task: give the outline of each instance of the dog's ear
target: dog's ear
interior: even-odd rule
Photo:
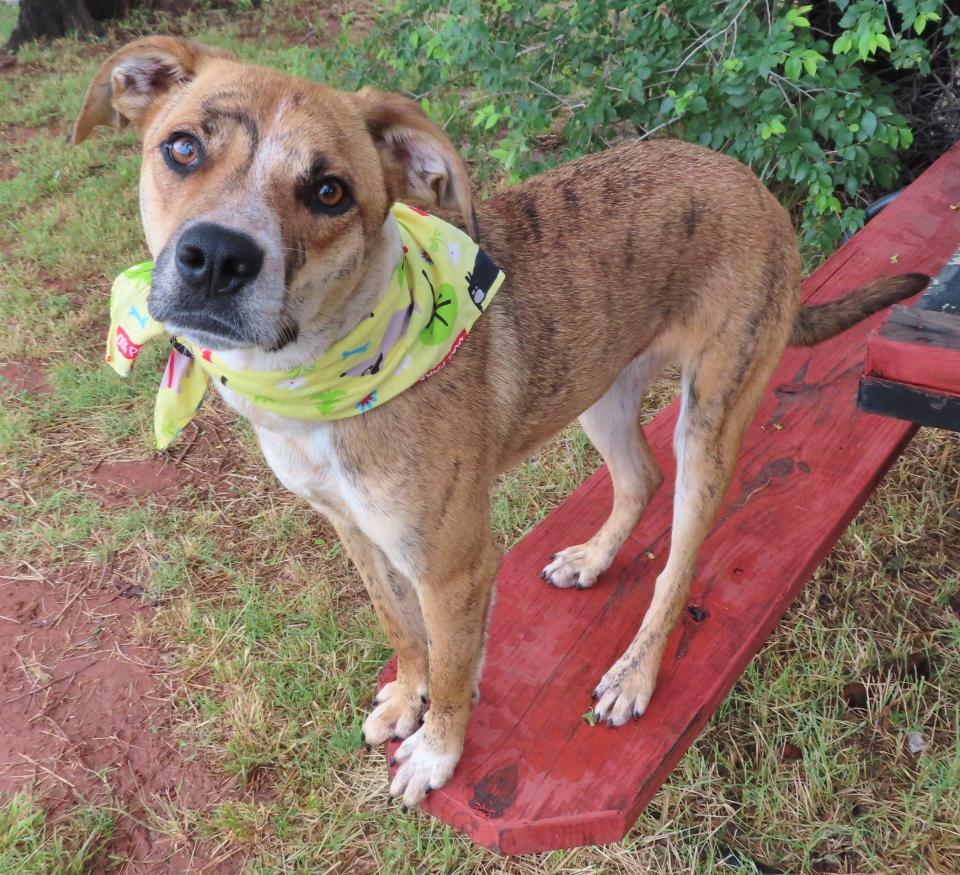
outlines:
[[[366,125],[379,151],[389,194],[392,200],[403,200],[427,208],[455,209],[461,212],[468,233],[476,240],[477,230],[470,183],[464,162],[449,139],[426,115],[416,103],[402,96],[365,88],[356,93],[355,97]]]
[[[81,143],[96,125],[105,124],[118,127],[129,121],[142,132],[150,112],[174,86],[188,82],[206,60],[217,57],[231,57],[227,52],[187,40],[169,37],[150,37],[135,41],[114,53],[102,66],[89,86],[80,114],[75,123],[72,136],[73,143]]]

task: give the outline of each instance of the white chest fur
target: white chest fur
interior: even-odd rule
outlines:
[[[414,571],[403,551],[401,515],[395,512],[380,483],[370,483],[359,477],[343,464],[337,450],[334,435],[338,426],[337,422],[312,422],[291,420],[266,412],[221,386],[216,386],[228,405],[253,423],[266,461],[282,485],[328,517],[336,524],[348,524],[357,528],[382,550],[395,566],[412,578]]]

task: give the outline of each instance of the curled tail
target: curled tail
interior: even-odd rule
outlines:
[[[842,298],[824,304],[802,307],[797,317],[789,343],[793,346],[810,346],[832,337],[848,329],[869,316],[901,300],[911,297],[926,286],[930,278],[921,273],[909,273],[901,275],[879,279],[865,286],[854,290]]]

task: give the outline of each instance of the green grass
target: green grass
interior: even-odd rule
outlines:
[[[90,808],[76,809],[52,823],[37,803],[26,794],[18,792],[0,806],[0,875],[83,875],[90,872],[113,829],[112,817],[102,811]]]
[[[233,779],[236,795],[207,808],[193,809],[177,796],[154,800],[153,831],[225,846],[248,873],[348,871],[493,873],[665,872],[754,872],[753,859],[792,873],[836,865],[836,871],[960,872],[960,623],[946,605],[960,593],[960,439],[922,431],[814,577],[626,839],[621,844],[510,860],[495,857],[431,818],[387,805],[382,756],[359,748],[359,727],[388,648],[359,582],[326,522],[280,489],[264,466],[249,431],[215,403],[199,417],[205,433],[221,437],[224,449],[193,448],[183,460],[207,473],[163,496],[105,507],[91,490],[89,468],[99,459],[150,459],[152,399],[163,350],[145,351],[134,380],[121,381],[101,364],[108,286],[116,271],[145,257],[135,194],[139,159],[133,136],[101,131],[79,148],[64,142],[88,80],[113,43],[26,46],[19,71],[0,77],[0,164],[19,171],[0,188],[0,291],[0,364],[13,359],[43,370],[50,392],[4,394],[0,419],[0,555],[26,561],[52,576],[62,566],[98,566],[104,561],[161,602],[154,619],[137,627],[137,637],[170,653],[178,679],[176,738]],[[86,811],[49,823],[32,799],[9,798],[0,821],[0,872],[81,872],[111,832],[107,812]],[[579,429],[573,427],[500,482],[494,499],[493,530],[503,545],[514,543],[593,470],[598,458]],[[247,58],[297,71],[313,49],[304,7],[278,1],[241,16],[204,13],[176,23],[192,36],[232,48]],[[930,677],[876,674],[878,668],[919,650],[930,657]],[[867,712],[851,711],[839,695],[844,683],[863,678],[871,693]],[[905,749],[906,732],[922,728],[930,746],[918,757]],[[656,391],[651,409],[667,401],[674,389],[668,380]],[[783,759],[784,743],[800,749],[798,759]],[[12,22],[11,11],[0,6],[0,30]],[[129,26],[144,31],[151,22],[137,18]]]

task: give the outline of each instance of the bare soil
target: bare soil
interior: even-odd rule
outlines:
[[[151,829],[152,815],[167,800],[180,809],[209,807],[232,796],[228,782],[180,748],[170,729],[176,718],[163,678],[171,657],[136,641],[132,631],[137,617],[149,621],[151,609],[139,599],[140,588],[104,567],[71,568],[52,578],[23,567],[0,567],[0,794],[31,786],[52,816],[80,804],[115,805],[119,821],[101,864],[107,872],[109,856],[122,860],[116,871],[127,873],[227,873],[236,871],[239,862],[215,859],[216,852],[187,832],[181,835],[160,834]]]
[[[0,393],[9,388],[30,394],[44,393],[50,391],[42,363],[29,361],[13,361],[0,367]]]
[[[129,505],[130,500],[145,496],[164,494],[189,481],[192,475],[186,468],[176,465],[168,456],[155,459],[131,461],[102,462],[90,467],[89,477],[101,502],[108,507]]]

